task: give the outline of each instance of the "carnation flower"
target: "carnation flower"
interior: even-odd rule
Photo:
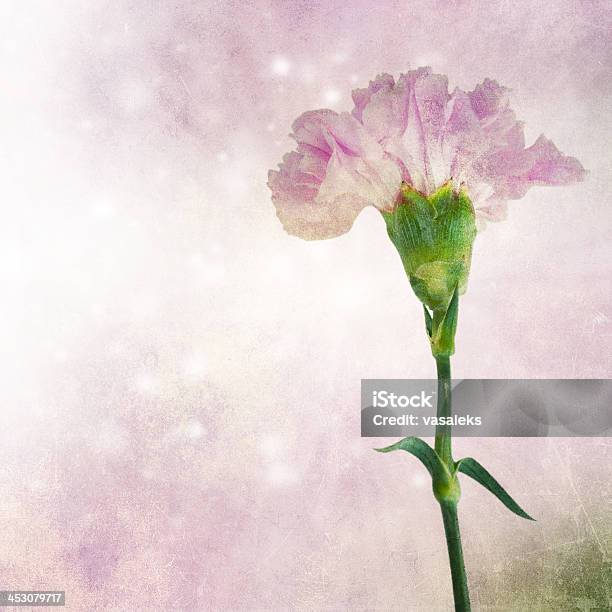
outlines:
[[[564,155],[542,135],[526,149],[522,125],[508,105],[507,89],[488,79],[469,93],[457,88],[449,95],[447,79],[426,67],[401,75],[397,83],[391,75],[382,74],[366,88],[353,91],[354,108],[351,114],[322,110],[304,113],[292,126],[297,149],[285,156],[277,171],[269,171],[269,185],[278,215],[287,232],[305,239],[323,239],[346,233],[363,207],[370,205],[380,209],[389,237],[397,249],[414,292],[423,305],[426,331],[438,371],[437,416],[434,448],[417,437],[408,437],[379,451],[405,450],[418,458],[430,473],[434,495],[441,508],[449,556],[456,612],[470,612],[470,601],[459,528],[457,508],[460,497],[459,472],[470,477],[486,488],[517,516],[532,519],[481,464],[469,457],[454,461],[451,442],[452,404],[450,357],[454,353],[460,294],[466,290],[478,217],[497,221],[504,216],[508,200],[521,198],[532,185],[564,185],[583,179],[585,171],[578,160]]]
[[[551,141],[542,136],[526,149],[522,124],[509,107],[507,89],[489,78],[469,92],[457,88],[449,95],[447,77],[432,73],[431,68],[421,68],[401,75],[397,82],[388,74],[380,75],[364,89],[353,90],[354,108],[350,114],[324,110],[306,112],[293,123],[293,135],[298,148],[284,157],[278,171],[270,171],[268,183],[278,215],[287,232],[305,239],[323,239],[340,235],[348,231],[360,211],[369,204],[389,213],[401,203],[402,184],[427,197],[448,183],[468,196],[479,219],[496,221],[504,218],[508,200],[521,198],[533,185],[564,185],[583,179],[585,170],[576,158],[563,155]]]

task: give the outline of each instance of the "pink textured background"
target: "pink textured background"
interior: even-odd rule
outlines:
[[[292,145],[287,136],[292,119],[309,108],[351,109],[350,92],[383,70],[394,74],[426,64],[466,89],[489,76],[512,88],[512,104],[525,122],[529,145],[541,131],[590,170],[586,183],[566,188],[536,188],[512,206],[508,222],[490,226],[477,240],[469,290],[463,301],[454,371],[458,377],[608,377],[611,373],[611,254],[611,12],[607,1],[379,2],[73,2],[6,1],[0,9],[3,221],[0,225],[0,352],[2,377],[0,423],[0,588],[65,588],[70,610],[447,610],[452,600],[441,523],[422,468],[407,456],[376,456],[359,436],[359,382],[362,377],[426,377],[434,375],[420,312],[377,211],[365,211],[349,234],[333,241],[307,244],[284,234],[269,199],[265,175]],[[467,482],[460,510],[475,610],[603,609],[612,538],[609,515],[612,448],[609,440],[457,440],[457,454],[479,458],[539,521],[521,522],[481,489]]]

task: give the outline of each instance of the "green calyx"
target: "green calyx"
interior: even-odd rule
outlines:
[[[400,200],[392,212],[382,212],[389,237],[397,249],[413,290],[425,307],[426,321],[433,354],[451,356],[454,351],[454,337],[456,326],[458,296],[466,291],[471,259],[472,247],[476,234],[475,213],[471,202],[465,191],[455,191],[450,181],[429,196],[419,193],[406,184],[402,184]]]

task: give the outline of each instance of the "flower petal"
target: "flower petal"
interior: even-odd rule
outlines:
[[[457,188],[466,187],[477,211],[482,208],[481,216],[491,220],[505,216],[506,200],[522,197],[532,185],[559,185],[581,180],[586,173],[577,159],[562,155],[553,143],[542,137],[526,150],[522,124],[509,107],[508,89],[489,78],[467,93],[457,88],[449,97],[446,77],[432,73],[431,68],[421,68],[402,75],[396,84],[391,75],[381,75],[365,89],[355,90],[353,115],[380,144],[402,170],[403,180],[427,196],[451,179]]]
[[[348,194],[356,206],[373,205],[382,210],[392,208],[400,188],[401,176],[398,166],[392,161],[385,158],[383,149],[353,116],[347,113],[342,113],[328,126],[329,142],[333,149],[327,169],[327,174],[317,197],[317,201],[330,203]]]
[[[414,134],[407,139],[413,142],[418,141],[422,143],[421,153],[422,167],[425,183],[425,193],[429,194],[433,192],[449,178],[442,154],[442,138],[446,121],[446,108],[449,100],[448,87],[448,80],[445,76],[433,74],[430,68],[426,68],[410,72],[402,77],[409,83],[411,92],[409,100],[409,115],[405,138],[410,131]]]
[[[473,91],[467,94],[469,98],[473,111],[479,120],[483,120],[489,117],[494,117],[507,108],[507,99],[508,89],[500,85],[495,81],[487,78],[483,83],[476,86]]]
[[[398,167],[391,159],[386,159],[382,148],[353,116],[346,113],[338,115],[332,111],[314,111],[303,115],[294,122],[294,137],[298,143],[297,151],[285,155],[278,171],[270,171],[268,184],[272,192],[272,199],[276,207],[278,216],[287,232],[307,240],[331,238],[342,234],[349,230],[360,211],[367,205],[373,205],[383,209],[392,207],[400,187],[401,175]]]
[[[523,197],[532,186],[565,185],[582,180],[586,174],[584,168],[576,158],[563,155],[552,142],[541,135],[534,144],[526,149],[518,150],[508,147],[495,150],[482,157],[473,167],[472,178],[478,177],[478,180],[485,180],[493,187],[495,197],[503,199],[518,199]]]
[[[442,153],[442,138],[445,122],[445,110],[449,97],[446,77],[433,74],[430,68],[421,68],[402,75],[396,85],[390,75],[384,75],[371,83],[367,90],[357,90],[352,94],[356,105],[352,115],[361,121],[371,135],[382,144],[386,152],[401,161],[406,171],[404,179],[416,189],[425,193],[431,193],[447,179],[447,170]]]
[[[481,219],[496,220],[504,217],[508,200],[522,197],[532,185],[563,185],[584,179],[585,170],[577,159],[563,155],[552,142],[542,136],[526,149],[523,126],[509,106],[508,89],[488,78],[468,93],[458,88],[449,96],[447,77],[432,73],[431,68],[421,68],[401,75],[397,82],[389,74],[381,74],[365,88],[353,91],[354,108],[351,114],[339,114],[327,109],[304,113],[293,124],[293,137],[297,143],[297,150],[285,156],[277,171],[270,171],[269,184],[278,214],[288,232],[308,239],[327,238],[347,232],[363,206],[372,205],[387,211],[395,205],[402,180],[424,195],[430,195],[450,180],[457,189],[465,189]]]
[[[446,161],[450,163],[450,174],[456,184],[463,184],[467,188],[477,212],[482,218],[493,221],[501,220],[506,217],[507,200],[522,198],[532,185],[560,185],[582,180],[585,174],[584,168],[575,158],[564,156],[553,143],[542,136],[530,147],[525,149],[523,123],[518,121],[508,102],[508,90],[489,78],[468,94],[458,89],[452,94],[444,140],[444,153]],[[489,190],[483,190],[482,185],[489,185]]]
[[[381,83],[376,83],[368,98],[368,103],[361,112],[357,112],[357,106],[352,113],[361,121],[368,131],[378,142],[383,144],[391,138],[402,134],[405,128],[406,89],[402,84],[396,86],[392,78]]]
[[[584,179],[586,172],[583,166],[575,157],[567,156],[560,152],[553,142],[541,135],[533,145],[524,151],[531,162],[531,168],[526,178],[534,185],[567,185]]]
[[[352,112],[356,119],[361,122],[363,110],[369,105],[373,95],[382,90],[384,91],[388,91],[392,90],[395,84],[393,76],[386,74],[379,74],[374,81],[370,81],[368,88],[356,89],[352,91],[352,96],[355,106]]]
[[[292,136],[300,146],[306,145],[312,147],[321,153],[331,154],[331,149],[325,137],[324,126],[338,114],[330,109],[320,109],[313,111],[308,111],[299,116],[292,124],[292,128],[293,132]]]

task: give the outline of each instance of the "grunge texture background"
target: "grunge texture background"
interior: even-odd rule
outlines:
[[[365,210],[350,233],[331,242],[305,243],[283,233],[265,185],[267,172],[292,145],[287,136],[293,118],[309,108],[351,109],[350,91],[383,71],[395,74],[427,64],[467,90],[488,76],[511,88],[511,104],[526,123],[528,145],[542,132],[590,170],[586,182],[565,188],[535,188],[511,207],[508,221],[489,225],[476,242],[469,290],[462,302],[454,374],[466,378],[610,377],[612,214],[610,203],[611,12],[608,2],[560,0],[543,5],[527,1],[189,2],[5,1],[0,9],[2,222],[0,226],[0,373],[0,573],[3,589],[65,588],[70,610],[448,610],[452,599],[441,520],[421,466],[407,455],[378,456],[359,434],[359,379],[434,376],[420,311],[377,211]],[[457,455],[473,455],[495,474],[538,523],[520,521],[480,487],[465,481],[460,516],[475,611],[607,610],[610,603],[612,445],[608,439],[456,440]]]

